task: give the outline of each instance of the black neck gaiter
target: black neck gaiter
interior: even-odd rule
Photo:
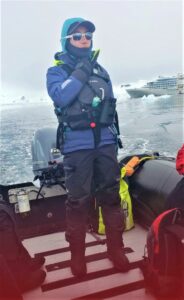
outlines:
[[[68,52],[73,56],[77,58],[86,58],[90,57],[92,50],[92,42],[91,45],[89,48],[79,48],[74,46],[70,43],[68,43],[66,47]]]

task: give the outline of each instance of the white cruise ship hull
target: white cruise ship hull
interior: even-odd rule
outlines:
[[[133,98],[139,98],[145,96],[152,95],[156,96],[169,95],[174,95],[179,94],[179,91],[175,89],[159,89],[137,88],[129,88],[125,90],[127,91],[127,93]]]

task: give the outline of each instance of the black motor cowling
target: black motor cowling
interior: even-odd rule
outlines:
[[[31,147],[32,156],[33,172],[35,176],[34,180],[39,179],[42,183],[51,184],[55,184],[62,179],[64,175],[63,170],[63,163],[62,165],[63,158],[59,149],[56,148],[56,128],[43,128],[37,130],[34,135],[32,140]]]

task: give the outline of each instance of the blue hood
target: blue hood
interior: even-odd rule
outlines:
[[[82,25],[86,27],[90,32],[94,32],[95,31],[95,27],[93,23],[82,18],[78,17],[79,18],[72,18],[65,20],[65,21],[62,27],[61,32],[61,44],[63,52],[67,52],[66,45],[66,43],[67,39],[64,39],[64,37],[71,33],[80,25]]]

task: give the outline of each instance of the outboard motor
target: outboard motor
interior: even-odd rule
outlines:
[[[35,176],[34,181],[38,179],[40,180],[41,185],[51,185],[59,183],[60,185],[64,181],[63,160],[60,150],[56,148],[56,128],[44,128],[36,131],[33,137],[31,148],[32,154],[33,172]]]
[[[64,203],[66,199],[66,191],[64,179],[63,158],[61,154],[59,149],[56,148],[56,128],[44,128],[36,131],[33,137],[31,145],[32,158],[33,168],[33,172],[35,176],[33,181],[34,187],[30,184],[23,184],[13,187],[8,190],[9,202],[14,205],[15,213],[24,218],[29,216],[30,220],[32,219],[38,226],[40,229],[40,223],[37,223],[36,219],[34,215],[39,215],[38,219],[43,217],[43,222],[45,225],[45,215],[46,217],[47,223],[53,223],[52,218],[57,215],[57,209],[53,208],[48,204],[47,209],[43,208],[42,212],[38,213],[40,207],[43,207],[42,200],[47,200],[51,198],[53,203],[57,203],[56,199],[60,196],[62,209],[64,212]],[[60,227],[61,222],[59,219],[58,223]],[[35,212],[32,215],[32,209]],[[55,220],[53,225],[55,227]],[[44,216],[42,215],[44,210]]]

